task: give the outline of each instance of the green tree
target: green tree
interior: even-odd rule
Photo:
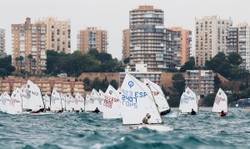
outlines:
[[[91,91],[92,89],[91,84],[91,80],[89,78],[85,78],[83,81],[84,85],[84,89],[87,91]]]
[[[239,66],[243,61],[241,57],[238,53],[230,53],[227,58],[228,58],[229,61],[232,65]]]
[[[0,58],[0,76],[6,76],[10,75],[14,70],[15,72],[15,68],[13,67],[11,62],[12,60],[11,56],[7,56],[7,57]]]
[[[110,83],[115,89],[118,89],[119,85],[117,81],[115,80],[111,80]]]
[[[60,73],[66,73],[70,76],[78,77],[81,73],[86,72],[115,72],[124,71],[124,67],[121,62],[116,59],[113,59],[111,55],[107,53],[97,53],[99,52],[93,49],[93,50],[88,51],[90,52],[86,54],[82,54],[81,52],[77,51],[72,54],[67,54],[59,53],[52,51],[47,51],[47,74],[56,75]]]
[[[206,96],[205,97],[203,100],[202,105],[208,107],[212,107],[215,99],[216,94],[214,93],[215,94],[210,94]]]
[[[183,72],[187,70],[194,70],[195,68],[195,61],[194,57],[191,57],[189,61],[184,64],[181,68],[182,73]]]
[[[183,74],[179,73],[175,73],[177,74],[173,75],[172,79],[173,81],[173,85],[174,89],[178,92],[176,93],[182,94],[184,92],[185,88],[185,77],[184,79]]]

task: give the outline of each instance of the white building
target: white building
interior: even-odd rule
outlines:
[[[242,57],[243,61],[243,64],[242,62],[241,67],[249,71],[250,71],[250,26],[246,23],[242,23],[244,24],[239,24],[238,28],[239,30],[239,48],[238,52],[241,57]]]
[[[196,19],[196,46],[195,50],[196,60],[196,64],[199,66],[204,66],[206,61],[211,59],[212,58],[217,54],[220,52],[222,52],[226,53],[227,45],[227,32],[228,28],[232,26],[232,21],[229,19],[220,19],[219,17],[215,16],[208,16],[200,19]]]
[[[37,21],[37,23],[42,24],[46,24],[46,50],[51,50],[59,52],[67,53],[71,53],[71,28],[70,21],[68,20],[60,20],[56,18],[50,17],[44,19],[43,20]]]

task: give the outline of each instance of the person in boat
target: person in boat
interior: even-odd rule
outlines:
[[[151,117],[151,116],[148,112],[145,117],[144,117],[142,121],[144,125],[145,124],[149,124],[149,122],[148,122]]]
[[[63,113],[63,109],[62,109],[58,111],[56,112],[58,113]]]
[[[161,117],[162,116],[167,114],[171,112],[171,109],[170,109],[160,112]]]
[[[190,114],[192,115],[196,115],[196,113],[193,108]]]
[[[36,111],[31,112],[33,113],[41,113],[46,111],[46,109],[41,107],[40,108],[40,109]]]
[[[96,108],[93,112],[94,113],[99,113],[100,111],[97,107]]]
[[[221,118],[222,117],[226,116],[226,113],[222,110],[220,113]]]

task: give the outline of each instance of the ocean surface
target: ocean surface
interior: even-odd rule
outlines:
[[[139,129],[133,129],[122,125],[121,120],[103,120],[101,114],[87,113],[68,113],[44,115],[11,115],[0,113],[0,148],[6,149],[13,148],[23,148],[27,149],[38,148],[47,149],[68,148],[72,149],[76,148],[91,149],[149,149],[153,148],[156,149],[177,149],[186,148],[195,149],[234,148],[250,148],[250,113],[247,112],[241,109],[230,109],[230,113],[227,117],[221,118],[216,114],[209,112],[209,108],[203,109],[196,116],[184,115],[179,116],[174,108],[169,115],[164,116],[165,125],[173,128],[173,130],[168,132],[159,132],[145,128]]]

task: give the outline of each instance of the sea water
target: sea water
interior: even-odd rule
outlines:
[[[145,128],[139,129],[132,129],[127,126],[123,126],[121,120],[103,120],[101,114],[87,113],[67,113],[44,115],[10,115],[2,113],[0,115],[0,148],[8,149],[9,148],[24,148],[28,149],[37,148],[51,149],[64,148],[74,149],[72,148],[109,149],[148,149],[152,148],[159,149],[171,148],[175,149],[188,148],[193,149],[197,148],[201,149],[228,148],[250,148],[250,113],[246,112],[242,109],[230,109],[230,113],[227,117],[221,118],[216,114],[210,112],[211,108],[201,109],[198,115],[193,116],[189,115],[178,115],[175,108],[169,115],[164,116],[164,125],[172,127],[174,131],[164,132],[159,132]]]

